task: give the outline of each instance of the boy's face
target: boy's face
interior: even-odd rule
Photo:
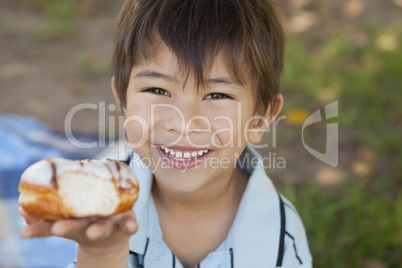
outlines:
[[[195,80],[191,72],[187,79],[180,70],[176,57],[165,45],[161,45],[153,59],[136,65],[132,70],[127,92],[127,106],[124,110],[126,118],[126,126],[127,137],[136,152],[142,160],[153,172],[158,183],[167,190],[176,193],[191,193],[212,187],[219,183],[219,178],[230,179],[236,166],[236,160],[245,148],[247,141],[258,143],[267,125],[262,122],[256,126],[257,120],[253,120],[254,105],[253,91],[249,82],[241,84],[228,72],[224,59],[218,54],[209,73],[205,73],[207,83],[205,89],[197,89]],[[265,117],[270,118],[268,112]]]

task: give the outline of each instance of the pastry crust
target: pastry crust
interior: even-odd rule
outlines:
[[[130,210],[133,206],[137,199],[139,194],[139,188],[138,181],[134,174],[128,166],[122,163],[109,159],[104,161],[94,160],[75,161],[63,159],[57,159],[47,158],[31,166],[23,173],[19,186],[20,195],[19,202],[22,208],[30,215],[36,218],[47,220],[56,220],[72,218],[103,217],[112,215]]]

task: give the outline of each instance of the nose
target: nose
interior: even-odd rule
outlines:
[[[199,107],[200,105],[195,101],[191,101],[190,98],[185,98],[185,95],[181,100],[174,103],[166,106],[166,108],[161,116],[163,117],[163,127],[166,131],[180,135],[188,135],[197,133],[201,132],[208,127],[208,122],[205,116],[203,116]]]

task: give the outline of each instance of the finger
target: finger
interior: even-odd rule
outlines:
[[[53,226],[51,230],[51,233],[56,236],[63,237],[70,239],[77,236],[77,235],[84,234],[86,229],[90,224],[90,221],[87,219],[71,219],[67,220],[61,220],[56,222]]]
[[[28,214],[20,205],[18,210],[22,217],[24,217],[25,220],[27,224],[31,224],[37,222],[43,221],[44,220],[33,217],[29,214]]]
[[[86,235],[89,240],[93,241],[102,239],[107,237],[111,235],[115,228],[115,223],[109,218],[103,218],[96,221],[89,226],[86,231]]]
[[[21,230],[20,234],[20,238],[25,239],[37,237],[44,237],[51,236],[51,229],[54,223],[55,222],[47,221],[40,221],[42,222],[33,223]]]
[[[138,224],[137,224],[135,215],[133,211],[129,212],[131,213],[124,213],[120,215],[119,216],[116,220],[117,220],[116,223],[119,228],[123,234],[128,235],[133,235],[138,229]]]

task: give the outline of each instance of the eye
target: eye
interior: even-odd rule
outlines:
[[[213,100],[220,99],[232,99],[234,98],[226,94],[222,93],[212,93],[210,94],[204,98],[207,99],[215,99]]]
[[[149,88],[142,91],[144,92],[148,92],[158,95],[163,95],[170,96],[170,92],[169,94],[166,90],[159,88]]]

